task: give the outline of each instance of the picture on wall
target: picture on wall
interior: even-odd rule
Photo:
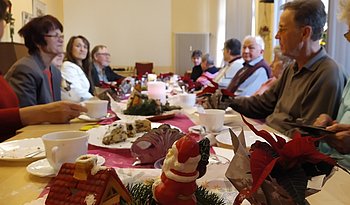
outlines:
[[[23,26],[29,22],[33,17],[34,16],[30,13],[23,11],[22,12],[22,26]]]
[[[33,0],[33,16],[35,17],[42,16],[46,14],[46,4],[39,0]]]

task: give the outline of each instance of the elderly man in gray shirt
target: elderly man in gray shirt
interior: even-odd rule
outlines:
[[[322,1],[307,0],[297,0],[285,3],[282,7],[283,11],[280,17],[279,28],[278,32],[275,37],[279,40],[282,52],[285,55],[295,59],[295,64],[286,69],[280,79],[268,90],[263,95],[248,97],[236,98],[231,102],[230,107],[248,117],[257,119],[266,118],[266,123],[278,131],[290,136],[293,127],[285,122],[295,122],[298,118],[302,118],[305,123],[310,124],[322,113],[326,113],[333,117],[336,117],[343,89],[346,81],[346,77],[335,61],[327,55],[325,49],[320,46],[319,41],[321,37],[326,20],[326,14]],[[301,16],[306,18],[297,18]]]

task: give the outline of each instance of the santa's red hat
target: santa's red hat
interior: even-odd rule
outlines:
[[[176,146],[178,151],[178,162],[183,163],[184,163],[191,157],[195,157],[199,155],[200,155],[199,146],[199,145],[196,140],[188,136],[185,136],[181,138],[176,142]]]

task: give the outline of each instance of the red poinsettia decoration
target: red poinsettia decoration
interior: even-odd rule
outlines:
[[[323,174],[329,174],[334,165],[336,165],[336,161],[328,156],[323,154],[318,151],[314,143],[323,137],[316,138],[309,136],[301,136],[300,132],[295,132],[292,140],[287,142],[281,137],[275,134],[276,139],[268,132],[264,130],[258,130],[251,124],[246,121],[242,115],[242,118],[246,125],[257,135],[264,139],[269,143],[257,141],[251,147],[250,163],[251,173],[253,180],[253,184],[251,189],[246,188],[240,191],[235,200],[234,204],[241,204],[244,199],[252,197],[269,175],[276,180],[278,184],[284,188],[289,194],[296,204],[305,204],[305,192],[307,185],[307,180],[311,177]]]

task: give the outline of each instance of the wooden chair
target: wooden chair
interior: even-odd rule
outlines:
[[[143,62],[136,62],[135,64],[136,74],[137,76],[141,76],[145,74],[146,73],[152,73],[153,69],[153,63],[151,62],[141,63]]]

